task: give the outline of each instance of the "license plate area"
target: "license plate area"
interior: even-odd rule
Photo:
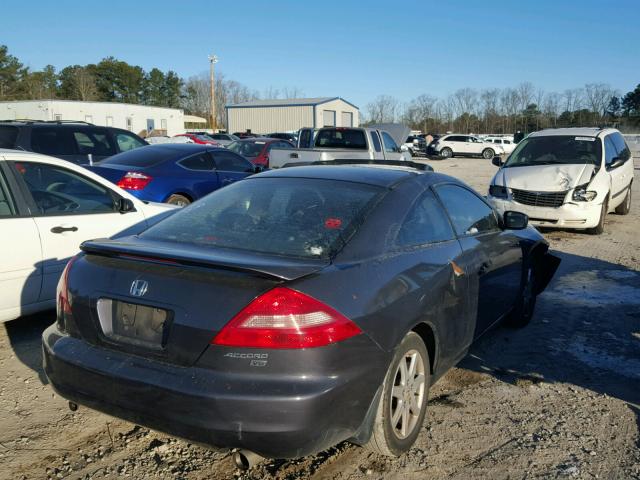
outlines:
[[[171,312],[161,308],[137,304],[112,299],[100,298],[97,303],[98,318],[104,335],[109,340],[161,351],[165,343],[165,335]]]

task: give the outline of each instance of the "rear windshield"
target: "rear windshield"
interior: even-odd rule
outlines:
[[[0,126],[0,148],[4,148],[11,149],[15,148],[15,143],[17,138],[18,132],[18,128],[11,126]]]
[[[317,134],[315,143],[316,147],[354,149],[367,149],[367,145],[364,130],[348,129],[322,129]]]
[[[235,141],[227,146],[228,149],[240,155],[247,157],[257,157],[261,152],[265,146],[265,142],[243,141]]]
[[[120,153],[98,163],[102,166],[113,165],[118,165],[135,166],[143,168],[152,166],[171,159],[178,159],[196,152],[186,152],[183,154],[172,149],[161,146],[157,146],[151,145]]]
[[[356,227],[384,189],[377,187],[355,183],[329,180],[289,178],[257,178],[241,181],[219,190],[196,202],[147,230],[141,236],[148,239],[226,248],[261,253],[310,258],[328,258],[334,255],[348,240],[355,231]]]
[[[529,137],[523,140],[514,151],[506,162],[505,167],[533,166],[540,165],[571,164],[588,164],[599,166],[601,162],[602,147],[600,139],[594,137],[570,135],[572,136],[551,136]]]

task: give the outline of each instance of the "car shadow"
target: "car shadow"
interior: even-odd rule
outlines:
[[[4,327],[12,349],[18,360],[37,374],[39,381],[43,384],[49,384],[48,380],[44,372],[42,362],[42,352],[41,339],[43,331],[55,321],[55,310],[47,310],[33,315],[25,316],[19,318],[15,320],[4,323]]]
[[[519,330],[502,327],[486,334],[473,345],[466,357],[458,364],[459,368],[492,375],[498,380],[515,385],[522,382],[539,383],[561,383],[570,384],[618,399],[626,403],[635,416],[640,432],[640,272],[601,260],[558,252],[553,252],[562,258],[562,262],[551,283],[539,298],[533,320],[526,328]]]

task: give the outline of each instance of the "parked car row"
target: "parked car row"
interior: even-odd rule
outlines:
[[[470,135],[449,134],[441,137],[431,143],[428,147],[427,154],[446,158],[450,158],[456,156],[480,156],[486,159],[490,159],[497,155],[502,155],[506,152],[502,144],[481,140],[480,138]]]

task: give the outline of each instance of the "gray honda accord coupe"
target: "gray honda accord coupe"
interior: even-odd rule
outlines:
[[[176,436],[221,448],[238,448],[270,458],[293,458],[315,453],[346,440],[386,455],[399,455],[411,448],[423,424],[430,386],[465,355],[473,341],[501,320],[519,328],[530,321],[538,294],[547,286],[559,263],[540,234],[528,225],[525,214],[509,211],[500,218],[483,197],[455,178],[406,166],[326,165],[285,168],[255,175],[209,195],[137,235],[85,242],[66,268],[58,286],[57,321],[43,333],[44,367],[53,389],[68,400]]]

